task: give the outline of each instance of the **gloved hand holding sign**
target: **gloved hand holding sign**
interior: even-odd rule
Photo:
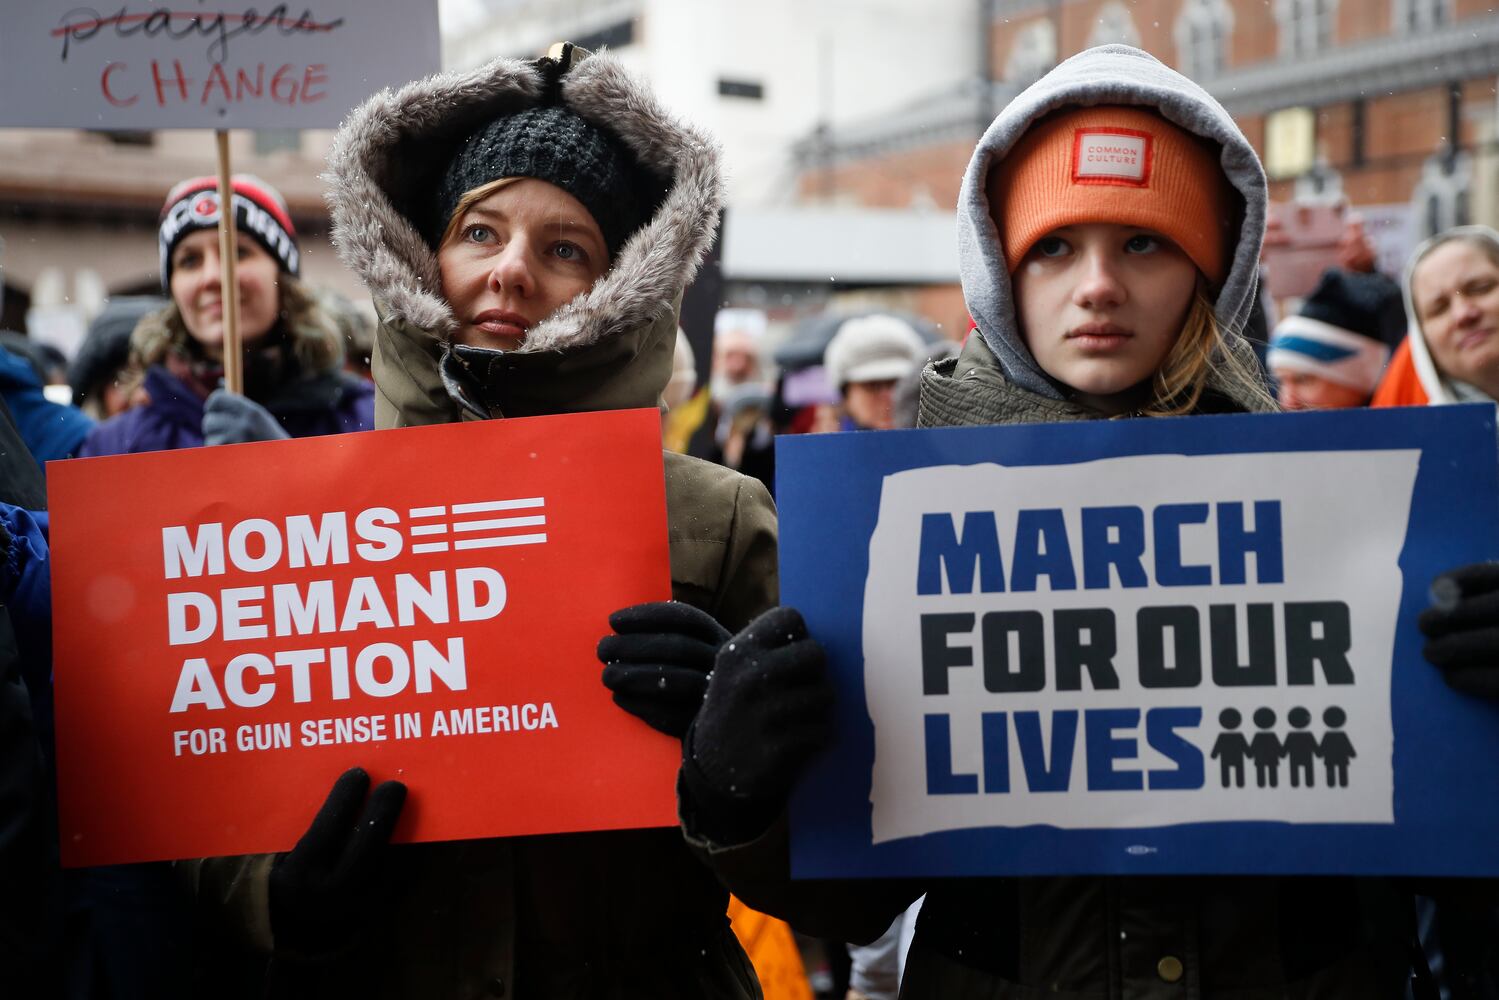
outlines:
[[[384,781],[366,798],[371,779],[363,769],[352,768],[339,777],[308,830],[289,853],[277,859],[268,877],[272,934],[278,955],[313,958],[337,952],[352,944],[382,887],[382,863],[406,797],[406,785],[397,781]]]
[[[780,606],[761,615],[720,649],[704,700],[685,741],[681,783],[702,834],[722,844],[746,843],[763,833],[785,806],[791,790],[806,764],[831,739],[833,694],[821,646],[809,636],[797,610]]]
[[[1426,658],[1443,672],[1444,678],[1452,688],[1470,695],[1499,698],[1499,562],[1486,562],[1463,566],[1438,576],[1431,585],[1432,605],[1421,614],[1418,625],[1428,640],[1423,651]]]
[[[250,398],[218,388],[205,400],[202,427],[205,444],[211,446],[259,441],[283,440],[291,437],[271,413]]]
[[[691,605],[673,601],[646,603],[619,610],[608,619],[616,634],[602,638],[596,653],[606,665],[601,680],[613,693],[614,702],[659,731],[677,738],[683,737],[702,703],[719,649],[731,638],[728,632],[707,613]]]

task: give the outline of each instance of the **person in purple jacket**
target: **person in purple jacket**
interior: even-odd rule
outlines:
[[[373,428],[373,386],[343,371],[343,340],[336,324],[299,280],[299,254],[294,227],[279,192],[254,177],[239,174],[231,182],[236,225],[239,328],[244,344],[244,396],[230,394],[217,387],[223,375],[224,301],[218,242],[220,202],[214,177],[194,178],[177,184],[167,196],[159,227],[160,271],[170,304],[141,318],[131,334],[130,361],[123,387],[139,404],[97,425],[83,442],[79,457],[133,453],[364,430]],[[66,997],[107,997],[123,1000],[185,1000],[192,994],[193,957],[209,944],[194,918],[189,896],[169,863],[77,869],[65,873],[62,991]]]
[[[300,256],[294,227],[280,193],[251,175],[236,175],[231,182],[236,225],[239,328],[244,344],[245,396],[230,395],[217,387],[223,374],[224,296],[220,273],[218,231],[220,204],[215,177],[198,177],[180,182],[167,194],[158,235],[162,284],[171,301],[165,309],[142,318],[131,336],[131,369],[140,381],[133,389],[141,404],[98,425],[84,442],[80,456],[107,455],[353,431],[373,428],[373,386],[342,371],[343,349],[338,327],[298,279]]]

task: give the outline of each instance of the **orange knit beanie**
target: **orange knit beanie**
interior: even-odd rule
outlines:
[[[1058,227],[1086,223],[1113,223],[1151,229],[1176,243],[1216,287],[1227,277],[1237,201],[1212,144],[1177,127],[1149,108],[1104,106],[1064,111],[1031,127],[992,171],[986,184],[991,213],[1001,233],[1009,272],[1013,273],[1036,242]]]

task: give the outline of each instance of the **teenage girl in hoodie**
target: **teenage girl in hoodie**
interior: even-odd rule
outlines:
[[[1106,45],[1064,62],[1009,105],[979,141],[960,195],[960,261],[966,302],[977,326],[958,358],[926,369],[918,408],[920,426],[1003,424],[1273,410],[1240,332],[1252,305],[1266,203],[1264,173],[1250,145],[1223,109],[1202,89],[1137,49]],[[720,652],[702,707],[685,739],[679,806],[686,834],[740,897],[808,932],[860,941],[874,938],[919,894],[926,892],[901,997],[1234,997],[1403,997],[1410,970],[1409,897],[1387,881],[1355,879],[1067,877],[817,884],[787,880],[782,813],[793,782],[830,732],[830,697],[820,649],[794,610],[778,607],[755,621]]]

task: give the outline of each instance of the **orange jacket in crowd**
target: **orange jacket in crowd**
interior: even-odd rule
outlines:
[[[1412,406],[1426,405],[1429,401],[1428,396],[1422,385],[1412,360],[1408,337],[1401,342],[1392,357],[1370,403],[1371,407]]]

